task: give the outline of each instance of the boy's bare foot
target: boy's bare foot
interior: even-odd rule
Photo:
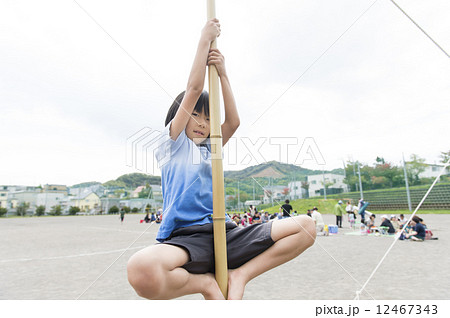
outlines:
[[[244,292],[247,281],[246,279],[239,269],[234,269],[236,270],[229,270],[228,273],[228,300],[241,300],[243,297]]]
[[[205,300],[223,300],[225,299],[215,279],[215,277],[212,273],[203,274],[205,275],[205,288],[204,292],[202,292],[203,297],[204,295]]]

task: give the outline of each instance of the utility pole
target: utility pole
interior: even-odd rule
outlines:
[[[255,201],[255,181],[253,178],[253,201]]]
[[[362,200],[363,198],[363,191],[362,186],[361,175],[359,162],[357,160],[358,168],[359,181],[360,189],[360,194]]]
[[[326,191],[326,185],[325,181],[324,170],[323,171],[323,178],[324,192],[324,199],[327,200]]]
[[[239,180],[238,183],[238,212],[240,212],[240,189]]]
[[[353,160],[353,166],[354,176],[356,176],[355,166],[355,162]],[[359,184],[355,183],[355,188],[357,192],[358,190],[358,185]]]
[[[411,202],[408,180],[406,168],[406,164],[404,158],[404,154],[402,153],[403,162],[403,166],[405,181],[407,195],[408,205],[410,212],[412,211],[412,207]]]

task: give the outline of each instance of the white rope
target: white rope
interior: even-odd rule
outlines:
[[[375,274],[378,269],[381,265],[393,247],[398,240],[400,236],[404,231],[408,224],[414,216],[421,206],[441,176],[450,164],[450,160],[449,159],[432,184],[418,205],[413,213],[408,220],[404,225],[401,231],[398,234],[397,233],[393,242],[382,258],[369,277],[363,286],[359,291],[356,291],[356,296],[355,296],[354,300],[359,300],[359,297],[361,293]]]
[[[450,58],[450,55],[429,35],[406,13],[394,0],[390,0],[407,18],[415,24],[417,28],[418,28],[434,43],[446,56]]]

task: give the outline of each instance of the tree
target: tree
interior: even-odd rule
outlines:
[[[125,213],[130,213],[131,210],[130,207],[126,206],[124,206],[123,209]]]
[[[147,204],[145,210],[146,213],[149,213],[151,209],[152,205],[151,207],[151,204]]]
[[[37,216],[41,216],[44,215],[45,211],[45,206],[43,205],[41,205],[37,207],[35,212]]]
[[[115,205],[113,206],[109,209],[108,213],[117,213],[119,212],[119,208]]]
[[[0,207],[0,217],[3,217],[5,214],[6,216],[7,210],[6,208]]]
[[[25,202],[23,202],[19,204],[16,209],[16,214],[19,216],[25,216],[29,207],[30,204]]]
[[[70,206],[69,211],[69,215],[76,215],[76,213],[80,212],[80,208],[76,206]]]
[[[416,185],[420,184],[420,181],[419,174],[426,170],[427,165],[425,163],[425,159],[421,158],[417,155],[413,153],[410,157],[410,161],[406,162],[406,168],[409,182],[413,185]]]
[[[376,162],[379,164],[384,165],[385,163],[385,159],[382,157],[378,157],[377,155]]]
[[[301,188],[306,190],[306,198],[309,198],[309,190],[310,184],[306,181],[302,181],[301,184]]]
[[[290,188],[287,187],[283,189],[282,192],[282,193],[285,199],[289,194],[290,192]]]
[[[139,211],[140,210],[136,207],[135,207],[130,211],[133,213],[138,213]]]
[[[62,208],[61,205],[55,205],[57,206],[53,206],[52,205],[51,210],[49,214],[54,216],[58,216],[61,215]]]
[[[446,164],[450,159],[450,150],[446,152],[441,152],[440,158],[441,156],[441,161],[439,162]]]

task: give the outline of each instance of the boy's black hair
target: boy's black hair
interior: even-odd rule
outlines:
[[[207,91],[203,91],[200,96],[194,108],[194,111],[200,113],[205,113],[206,116],[209,117],[209,95]],[[165,126],[167,126],[172,119],[174,118],[185,95],[185,91],[183,91],[177,96],[168,111],[165,122]]]

